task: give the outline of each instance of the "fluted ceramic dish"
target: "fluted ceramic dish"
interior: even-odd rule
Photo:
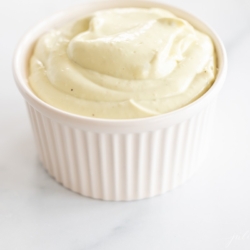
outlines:
[[[225,49],[219,38],[211,28],[194,16],[182,10],[166,4],[146,1],[124,1],[90,2],[63,11],[39,23],[25,35],[19,44],[14,57],[13,69],[16,82],[19,89],[26,101],[40,160],[51,176],[64,186],[73,191],[88,197],[105,200],[126,201],[146,198],[161,194],[178,186],[190,178],[208,155],[209,141],[212,131],[216,100],[225,79],[227,65]],[[216,80],[213,85],[204,95],[194,102],[180,109],[166,114],[145,118],[125,120],[114,120],[85,117],[65,112],[47,104],[38,98],[32,91],[28,83],[28,64],[35,42],[45,32],[53,28],[59,27],[73,19],[80,17],[101,9],[114,8],[116,7],[158,7],[166,9],[189,22],[197,29],[207,34],[213,39],[216,50],[218,62],[218,72]]]

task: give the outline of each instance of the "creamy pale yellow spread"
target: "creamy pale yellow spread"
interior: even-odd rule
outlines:
[[[210,88],[214,81],[216,73],[216,58],[213,43],[209,37],[193,28],[189,23],[162,9],[123,8],[125,9],[113,9],[95,12],[89,16],[73,22],[62,28],[48,32],[39,39],[30,62],[30,71],[29,82],[36,95],[50,105],[75,114],[94,117],[116,119],[124,119],[145,117],[157,115],[178,109],[196,100]]]

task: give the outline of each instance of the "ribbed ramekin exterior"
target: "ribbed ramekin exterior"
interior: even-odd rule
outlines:
[[[27,104],[40,159],[51,176],[64,186],[73,191],[88,197],[98,199],[120,201],[141,199],[150,197],[161,194],[178,186],[186,181],[197,169],[206,155],[209,147],[209,141],[211,134],[215,109],[215,100],[197,114],[187,120],[172,126],[161,129],[149,131],[142,131],[139,133],[103,133],[83,130],[66,125],[45,116],[29,104]]]
[[[26,101],[29,112],[40,159],[47,170],[56,180],[66,187],[85,196],[106,200],[133,200],[146,198],[161,194],[185,182],[196,170],[206,156],[209,146],[215,109],[215,100],[225,80],[227,68],[226,52],[222,43],[216,33],[204,23],[192,15],[175,7],[162,3],[136,0],[116,1],[110,0],[84,4],[61,12],[41,22],[27,33],[20,42],[16,51],[13,63],[13,72],[18,87]],[[198,29],[209,35],[214,40],[218,62],[218,74],[212,87],[196,101],[178,110],[166,114],[148,118],[123,121],[117,120],[111,121],[104,119],[96,119],[88,117],[82,117],[64,112],[42,102],[31,90],[28,84],[27,66],[35,42],[43,33],[52,28],[59,27],[73,19],[104,8],[131,7],[157,7],[167,9],[191,23]]]

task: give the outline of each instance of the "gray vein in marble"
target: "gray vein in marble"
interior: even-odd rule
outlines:
[[[108,233],[101,238],[97,239],[95,242],[91,243],[90,243],[86,246],[78,250],[91,250],[100,249],[99,247],[105,242],[107,242],[111,238],[117,236],[117,234],[121,234],[123,232],[121,231],[126,231],[127,223],[132,219],[130,216],[125,220],[124,220],[121,222],[116,226],[110,229]]]

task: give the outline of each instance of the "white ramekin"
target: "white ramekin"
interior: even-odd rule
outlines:
[[[19,89],[26,101],[40,159],[47,170],[58,182],[73,191],[92,198],[107,200],[133,200],[146,198],[161,194],[176,187],[186,181],[196,170],[206,156],[209,148],[209,140],[211,136],[216,99],[225,80],[227,65],[225,49],[221,41],[213,30],[204,23],[189,13],[169,5],[161,3],[145,1],[114,1],[88,3],[63,11],[39,23],[25,35],[19,44],[14,57],[13,68],[15,80]],[[208,92],[196,101],[178,110],[165,114],[153,117],[128,120],[113,120],[84,117],[65,112],[49,105],[40,100],[31,90],[28,83],[28,63],[36,40],[46,31],[60,26],[72,19],[85,15],[97,10],[116,7],[159,7],[168,9],[178,16],[190,22],[193,26],[209,35],[213,39],[216,49],[218,60],[218,74],[215,82]]]

